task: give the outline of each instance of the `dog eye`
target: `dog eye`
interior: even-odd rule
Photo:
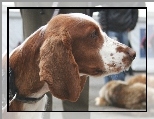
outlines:
[[[96,30],[91,33],[91,38],[96,38],[97,37],[97,33]]]

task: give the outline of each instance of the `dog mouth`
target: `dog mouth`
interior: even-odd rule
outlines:
[[[107,71],[103,68],[95,67],[87,67],[85,71],[85,69],[81,69],[78,71],[82,74],[85,74],[91,76],[100,76],[104,74],[106,74]]]
[[[113,74],[117,74],[123,71],[127,71],[130,67],[131,66],[131,62],[129,60],[128,62],[122,63],[122,62],[120,63],[116,63],[106,64],[105,68],[105,72],[102,74],[108,75]]]
[[[131,65],[132,60],[128,59],[128,57],[125,57],[122,62],[118,63],[120,62],[113,62],[108,64],[106,63],[101,67],[102,66],[92,67],[81,68],[79,71],[80,73],[85,74],[91,76],[106,76],[112,74],[116,74],[123,71],[126,71]]]
[[[108,72],[106,70],[99,68],[92,68],[90,73],[89,74],[89,75],[94,76],[101,76],[106,74]]]
[[[92,69],[94,70],[93,73],[94,76],[100,76],[107,73],[106,72],[106,71],[99,68],[95,68],[97,69]]]

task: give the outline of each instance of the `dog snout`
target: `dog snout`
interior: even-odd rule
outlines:
[[[130,57],[134,60],[136,56],[136,52],[131,48],[128,48],[127,53]]]

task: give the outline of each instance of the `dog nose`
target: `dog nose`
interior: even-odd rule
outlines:
[[[136,52],[131,48],[129,48],[127,52],[130,57],[134,60],[136,56]]]

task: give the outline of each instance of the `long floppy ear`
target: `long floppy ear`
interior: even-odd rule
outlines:
[[[77,63],[75,61],[74,57],[72,53],[71,43],[70,38],[65,34],[63,34],[59,36],[57,35],[55,35],[45,40],[40,50],[40,61],[39,65],[40,71],[39,73],[41,82],[42,81],[46,81],[52,94],[56,97],[64,100],[68,100],[73,102],[77,100],[80,94],[86,80],[82,78],[83,79],[82,82],[79,75],[79,71]]]

